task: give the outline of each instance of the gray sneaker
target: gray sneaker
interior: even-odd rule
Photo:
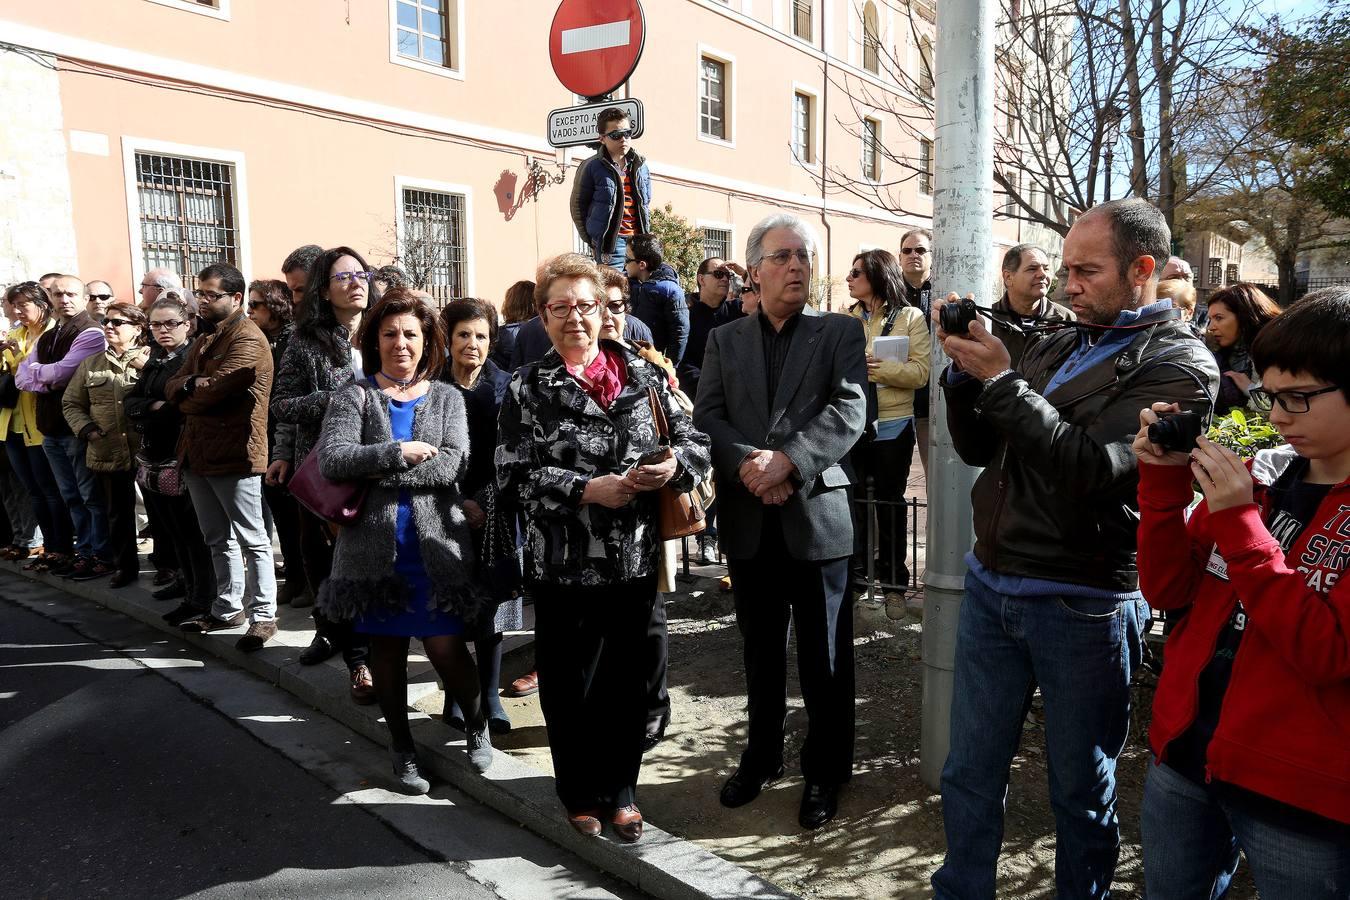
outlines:
[[[697,539],[699,562],[706,565],[718,564],[719,560],[717,549],[717,538],[704,535],[700,535]]]
[[[430,789],[430,783],[421,772],[415,753],[391,751],[391,756],[394,774],[402,791],[409,795],[427,794]]]
[[[484,773],[492,766],[494,755],[486,720],[485,720],[478,730],[468,730],[466,737],[466,749],[471,763],[479,774]]]

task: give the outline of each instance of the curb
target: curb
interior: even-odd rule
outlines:
[[[410,707],[410,722],[420,762],[442,780],[598,868],[661,900],[731,900],[737,898],[796,900],[797,896],[690,842],[670,834],[646,821],[641,842],[626,846],[606,837],[586,838],[572,830],[555,795],[552,776],[496,749],[492,768],[484,775],[477,774],[468,762],[461,733]],[[357,706],[350,701],[346,667],[332,664],[301,666],[297,659],[301,647],[270,644],[254,654],[235,650],[233,631],[220,635],[196,635],[168,626],[160,616],[173,605],[153,600],[143,588],[129,587],[116,592],[85,582],[76,582],[6,566],[0,570],[97,603],[208,652],[275,685],[351,729],[383,746],[388,740],[377,706]],[[410,664],[409,700],[438,689],[433,674],[417,675]],[[303,614],[296,610],[286,617],[293,622]],[[281,607],[279,621],[289,608]]]

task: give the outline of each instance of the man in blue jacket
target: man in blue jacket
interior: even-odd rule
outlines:
[[[650,232],[649,209],[651,197],[651,182],[645,159],[633,150],[631,121],[620,108],[608,108],[598,118],[601,152],[581,164],[574,181],[570,204],[571,216],[577,230],[590,247],[597,262],[618,268],[622,266],[626,247],[633,235]]]
[[[651,234],[636,234],[626,250],[625,271],[632,285],[631,296],[632,314],[648,325],[652,332],[652,344],[677,367],[681,364],[688,340],[690,323],[688,303],[675,269],[664,262],[660,240]]]

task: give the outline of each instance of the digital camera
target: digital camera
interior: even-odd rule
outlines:
[[[948,335],[964,335],[968,333],[969,325],[976,320],[978,308],[973,299],[966,298],[961,300],[944,303],[939,309],[940,328]]]
[[[1150,441],[1168,451],[1189,452],[1197,446],[1197,439],[1203,432],[1203,420],[1199,414],[1192,412],[1181,412],[1159,416],[1159,421],[1149,426],[1148,437]]]

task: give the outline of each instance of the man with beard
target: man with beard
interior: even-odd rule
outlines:
[[[1143,614],[1136,567],[1137,461],[1131,448],[1141,409],[1160,401],[1209,417],[1219,376],[1211,355],[1188,332],[1169,301],[1156,301],[1157,274],[1168,255],[1171,233],[1160,210],[1140,198],[1102,204],[1081,215],[1065,238],[1066,294],[1079,323],[1031,343],[1016,372],[1009,351],[981,318],[963,335],[936,332],[953,363],[942,375],[949,425],[957,453],[968,465],[984,467],[972,491],[976,544],[969,556],[956,640],[950,749],[941,778],[947,859],[931,879],[937,898],[993,898],[1009,772],[1034,686],[1043,694],[1051,803],[1056,817],[1056,880],[1058,897],[1107,898],[1119,853],[1114,770],[1129,729],[1130,675],[1141,659]],[[933,321],[939,325],[942,304],[956,299],[934,302]]]
[[[1073,321],[1075,317],[1071,311],[1048,299],[1051,277],[1050,263],[1045,253],[1031,244],[1019,244],[1008,250],[1002,262],[1002,277],[1005,289],[1004,295],[992,308],[992,334],[1003,342],[1010,354],[1012,368],[1017,368],[1029,342],[1038,332],[1034,330],[1051,323]]]

